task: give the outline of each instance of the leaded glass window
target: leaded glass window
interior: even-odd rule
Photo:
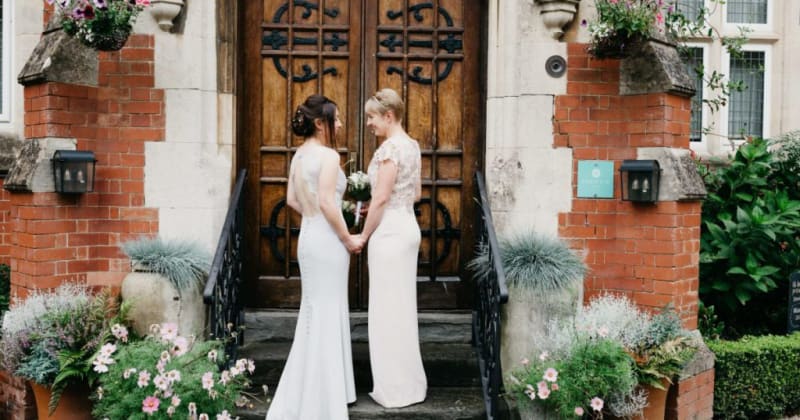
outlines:
[[[704,6],[704,0],[678,0],[677,5],[677,10],[690,21],[696,21],[701,11]]]
[[[764,120],[764,95],[765,77],[764,73],[765,51],[743,51],[741,57],[730,57],[730,79],[736,81],[742,81],[746,87],[741,91],[732,91],[729,100],[729,111],[728,136],[735,139],[741,139],[747,136],[762,136]]]
[[[689,47],[684,52],[683,57],[687,67],[687,71],[692,78],[694,83],[695,93],[691,100],[691,107],[690,140],[698,142],[702,140],[703,108],[703,90],[704,84],[702,76],[704,65],[704,55],[702,47]]]
[[[767,10],[768,0],[728,0],[727,5],[727,21],[730,23],[755,24],[767,24]]]

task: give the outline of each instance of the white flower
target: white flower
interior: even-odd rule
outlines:
[[[158,324],[151,324],[149,328],[149,331],[151,335],[155,336],[160,334],[161,326]]]
[[[242,408],[240,407],[244,407],[248,404],[249,400],[246,396],[242,395],[241,395],[236,399],[235,404],[236,406]]]
[[[209,397],[213,400],[214,400],[217,398],[218,394],[219,393],[215,390],[214,389],[210,389],[208,393]]]
[[[177,396],[173,396],[171,400],[171,405],[175,407],[179,406],[181,402],[180,398]]]
[[[96,372],[101,373],[105,373],[109,370],[107,365],[97,361],[96,359],[93,363],[94,365],[93,370]]]
[[[188,405],[189,414],[191,415],[195,415],[196,413],[196,403],[194,402],[190,402]]]
[[[214,383],[213,374],[212,372],[207,372],[202,376],[201,381],[203,389],[209,390],[213,388]]]
[[[599,412],[603,409],[604,403],[604,401],[598,397],[595,397],[590,401],[590,405],[594,411],[598,411]]]
[[[167,341],[172,341],[177,337],[178,333],[178,329],[177,324],[173,323],[165,323],[161,325],[160,333],[162,340]]]
[[[227,410],[223,410],[223,412],[222,413],[217,415],[216,418],[216,420],[232,420],[231,416],[230,415]]]
[[[149,384],[150,378],[151,377],[149,372],[147,371],[143,371],[139,373],[137,384],[139,388],[145,387]]]
[[[543,351],[539,356],[540,361],[544,361],[549,357],[549,353],[547,351]]]
[[[217,352],[216,350],[212,350],[208,352],[208,356],[209,361],[215,362],[217,359]]]
[[[171,383],[173,382],[177,382],[181,380],[181,375],[179,371],[174,369],[166,373],[166,377]]]
[[[129,378],[131,374],[135,373],[138,371],[134,368],[128,368],[130,369],[126,369],[123,373],[123,377],[124,379],[128,379]]]
[[[161,353],[160,360],[165,362],[169,362],[171,359],[169,352],[165,350]]]
[[[208,414],[204,413],[202,413],[198,416],[198,420],[209,420],[209,418]]]
[[[99,353],[104,356],[110,356],[115,352],[117,348],[115,344],[107,343],[102,346]]]
[[[97,396],[98,400],[102,400],[103,396],[103,389],[102,387],[98,387],[96,393],[97,391]]]
[[[164,375],[158,374],[153,380],[153,382],[156,387],[157,388],[163,390],[167,390],[169,386],[170,382]]]
[[[128,331],[126,327],[120,324],[114,324],[111,329],[112,335],[123,342],[127,342],[128,340]]]
[[[253,360],[252,359],[248,359],[247,362],[247,371],[251,374],[253,374],[255,369],[255,364]]]
[[[221,372],[221,377],[219,381],[219,383],[224,384],[222,385],[227,385],[231,378],[230,372],[227,370],[225,370]]]
[[[233,366],[230,370],[230,373],[231,377],[235,377],[241,374],[242,370],[237,366]]]
[[[543,379],[549,382],[555,382],[557,381],[558,373],[556,369],[552,368],[548,368],[545,372],[543,376]]]
[[[609,330],[606,326],[599,328],[597,332],[598,332],[599,337],[603,338],[607,337],[609,333]]]
[[[172,349],[172,353],[176,356],[180,356],[184,354],[188,351],[189,343],[185,337],[179,336],[174,339]]]

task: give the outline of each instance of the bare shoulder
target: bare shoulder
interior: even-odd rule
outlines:
[[[339,154],[334,149],[327,147],[320,147],[321,151],[320,154],[323,162],[328,163],[333,162],[337,162],[337,166],[340,158]]]

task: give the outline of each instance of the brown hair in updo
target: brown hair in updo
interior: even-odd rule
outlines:
[[[328,98],[322,95],[315,94],[308,97],[296,110],[291,124],[294,134],[306,138],[316,134],[315,120],[321,119],[326,127],[326,133],[321,133],[324,138],[319,140],[328,146],[336,148],[334,137],[335,132],[336,112],[337,107],[335,103]]]

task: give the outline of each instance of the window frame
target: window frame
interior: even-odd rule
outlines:
[[[746,27],[750,29],[754,32],[767,32],[772,30],[774,18],[773,19],[774,13],[773,12],[775,0],[766,0],[767,4],[766,19],[766,23],[760,24],[730,22],[728,22],[728,3],[726,2],[721,5],[721,16],[725,32],[728,33],[738,34],[738,27]]]
[[[708,110],[706,104],[701,102],[701,132],[699,141],[690,141],[691,148],[699,152],[709,152],[708,142],[709,134],[702,132],[711,122],[710,110]],[[698,48],[702,49],[702,58],[704,71],[708,71],[711,65],[710,56],[711,44],[706,42],[688,42],[684,45],[689,48]],[[702,98],[706,99],[710,97],[711,92],[704,82],[702,85]]]
[[[757,51],[764,52],[764,93],[762,98],[763,104],[763,117],[761,138],[770,138],[771,116],[772,78],[772,45],[748,43],[742,46],[742,51]],[[727,104],[722,110],[720,117],[720,132],[724,134],[724,138],[720,141],[733,141],[734,145],[738,146],[744,143],[745,139],[730,139],[729,126],[729,107]],[[722,72],[726,75],[727,79],[730,75],[730,55],[727,51],[723,49],[721,67]],[[721,146],[725,146],[724,142]]]
[[[0,76],[0,83],[2,83],[2,95],[0,95],[0,105],[2,105],[0,112],[0,122],[5,123],[11,122],[12,109],[11,98],[11,90],[15,87],[11,84],[12,56],[12,44],[11,39],[12,35],[13,15],[13,4],[12,0],[0,0],[2,4],[2,38],[0,42],[2,42],[2,56],[0,56],[0,64],[2,67],[2,73]]]

